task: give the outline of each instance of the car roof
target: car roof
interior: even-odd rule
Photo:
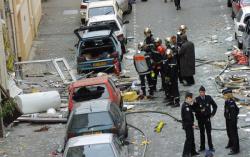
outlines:
[[[116,15],[112,14],[108,15],[104,15],[94,16],[90,18],[89,19],[89,23],[94,22],[108,21],[111,20],[117,20],[117,19]]]
[[[108,76],[102,76],[98,77],[90,78],[85,78],[81,80],[79,80],[71,84],[71,86],[75,87],[75,88],[84,86],[95,85],[100,84],[104,84],[108,82],[109,78]]]
[[[92,2],[88,4],[88,8],[93,8],[107,6],[113,6],[114,4],[114,0],[109,0],[105,1],[100,1]]]
[[[98,100],[86,101],[75,103],[74,114],[75,115],[83,114],[92,113],[100,112],[109,111],[111,103],[109,99],[100,99]]]
[[[111,30],[99,30],[97,31],[92,31],[88,32],[90,31],[84,33],[82,36],[83,40],[85,38],[91,38],[105,36],[109,36],[111,32]]]
[[[86,145],[97,144],[112,143],[113,136],[114,135],[110,133],[106,133],[104,134],[96,134],[81,136],[70,138],[67,145],[69,147],[73,147]]]

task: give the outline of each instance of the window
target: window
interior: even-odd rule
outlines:
[[[89,11],[89,17],[88,15],[89,18],[95,16],[102,15],[115,14],[113,6],[104,6],[106,7],[102,7],[90,8]]]
[[[77,88],[74,90],[73,97],[73,101],[77,102],[90,101],[88,100],[99,99],[104,99],[109,98],[109,94],[105,84],[101,84],[97,85],[87,86]]]
[[[68,150],[66,157],[115,157],[115,155],[114,153],[111,145],[107,143],[108,144],[97,144],[81,146],[71,147]]]
[[[241,18],[243,14],[243,11],[241,9],[236,16],[236,21],[239,22],[240,22]]]
[[[83,114],[73,115],[73,118],[71,120],[71,124],[69,126],[69,131],[75,131],[79,129],[87,128],[88,130],[92,128],[92,127],[99,126],[104,126],[111,125],[113,124],[109,112],[99,112],[95,113],[91,113]]]

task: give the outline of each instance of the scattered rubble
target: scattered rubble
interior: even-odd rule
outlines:
[[[46,126],[44,126],[39,129],[33,131],[35,132],[41,132],[48,131],[50,127]]]

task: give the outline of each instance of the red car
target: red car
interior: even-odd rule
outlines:
[[[231,14],[232,18],[235,18],[237,14],[241,8],[246,6],[250,6],[250,0],[232,0],[232,16]]]
[[[115,84],[112,79],[107,76],[101,76],[103,77],[88,78],[81,80],[75,82],[70,85],[68,89],[69,93],[69,102],[68,106],[70,113],[72,110],[74,105],[84,101],[87,101],[95,99],[109,99],[116,104],[119,105],[119,106],[121,110],[123,106],[123,102],[120,91],[115,85]]]

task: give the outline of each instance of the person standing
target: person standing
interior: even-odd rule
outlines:
[[[144,45],[142,44],[144,43],[139,43],[138,46],[138,50],[136,54],[135,54],[133,58],[134,60],[134,65],[137,72],[139,76],[139,78],[141,82],[141,89],[143,93],[143,96],[146,97],[146,80],[145,80],[146,78],[148,83],[149,89],[149,97],[152,97],[154,95],[153,88],[153,84],[152,79],[150,74],[152,70],[151,58],[149,52],[143,50]]]
[[[167,49],[166,56],[166,60],[163,61],[163,70],[165,75],[164,79],[165,77],[165,92],[166,98],[168,101],[167,106],[170,105],[173,107],[179,107],[180,105],[179,100],[180,102],[179,97],[178,80],[178,74],[177,63],[176,58],[175,58],[172,50],[171,49]]]
[[[199,96],[195,98],[194,109],[196,118],[198,122],[198,124],[200,131],[200,150],[198,151],[205,151],[205,132],[206,130],[208,143],[209,149],[210,151],[214,151],[214,148],[212,143],[211,130],[212,130],[211,123],[210,119],[216,114],[217,109],[217,105],[213,99],[210,95],[206,95],[205,91],[206,93],[205,87],[201,86],[199,89]],[[211,108],[212,106],[212,110],[211,112]]]
[[[144,44],[148,45],[152,44],[153,45],[155,40],[154,40],[152,32],[150,28],[146,27],[144,30],[144,35],[145,37]]]
[[[176,46],[177,52],[179,51],[183,43],[182,39],[181,38],[182,35],[186,34],[187,28],[187,26],[185,25],[181,25],[180,24],[179,29],[176,36],[176,40],[173,38],[174,41]],[[175,56],[177,57],[178,69],[178,74],[179,82],[182,83],[183,83],[183,79],[180,74],[180,59],[178,54]]]
[[[195,48],[193,42],[187,40],[187,38],[186,34],[185,34],[181,36],[183,43],[178,54],[179,55],[180,63],[180,74],[183,79],[184,83],[182,84],[185,86],[190,86],[194,84],[195,83],[193,75],[195,74]]]
[[[181,8],[180,4],[180,0],[174,0],[175,6],[176,6],[176,10],[180,10]]]
[[[186,140],[185,140],[183,152],[182,157],[188,157],[196,155],[198,155],[200,154],[196,152],[195,148],[194,131],[195,126],[194,121],[194,117],[192,108],[193,102],[193,94],[191,93],[187,92],[185,96],[185,101],[182,105],[181,112],[182,121],[183,129],[185,130],[186,136]]]
[[[232,90],[230,89],[225,89],[222,91],[225,102],[224,111],[224,115],[226,122],[226,127],[227,133],[229,140],[227,146],[224,148],[230,148],[231,150],[229,154],[227,155],[234,155],[239,153],[240,152],[239,139],[238,133],[237,122],[239,111],[239,109],[235,102],[235,101],[232,94]]]

